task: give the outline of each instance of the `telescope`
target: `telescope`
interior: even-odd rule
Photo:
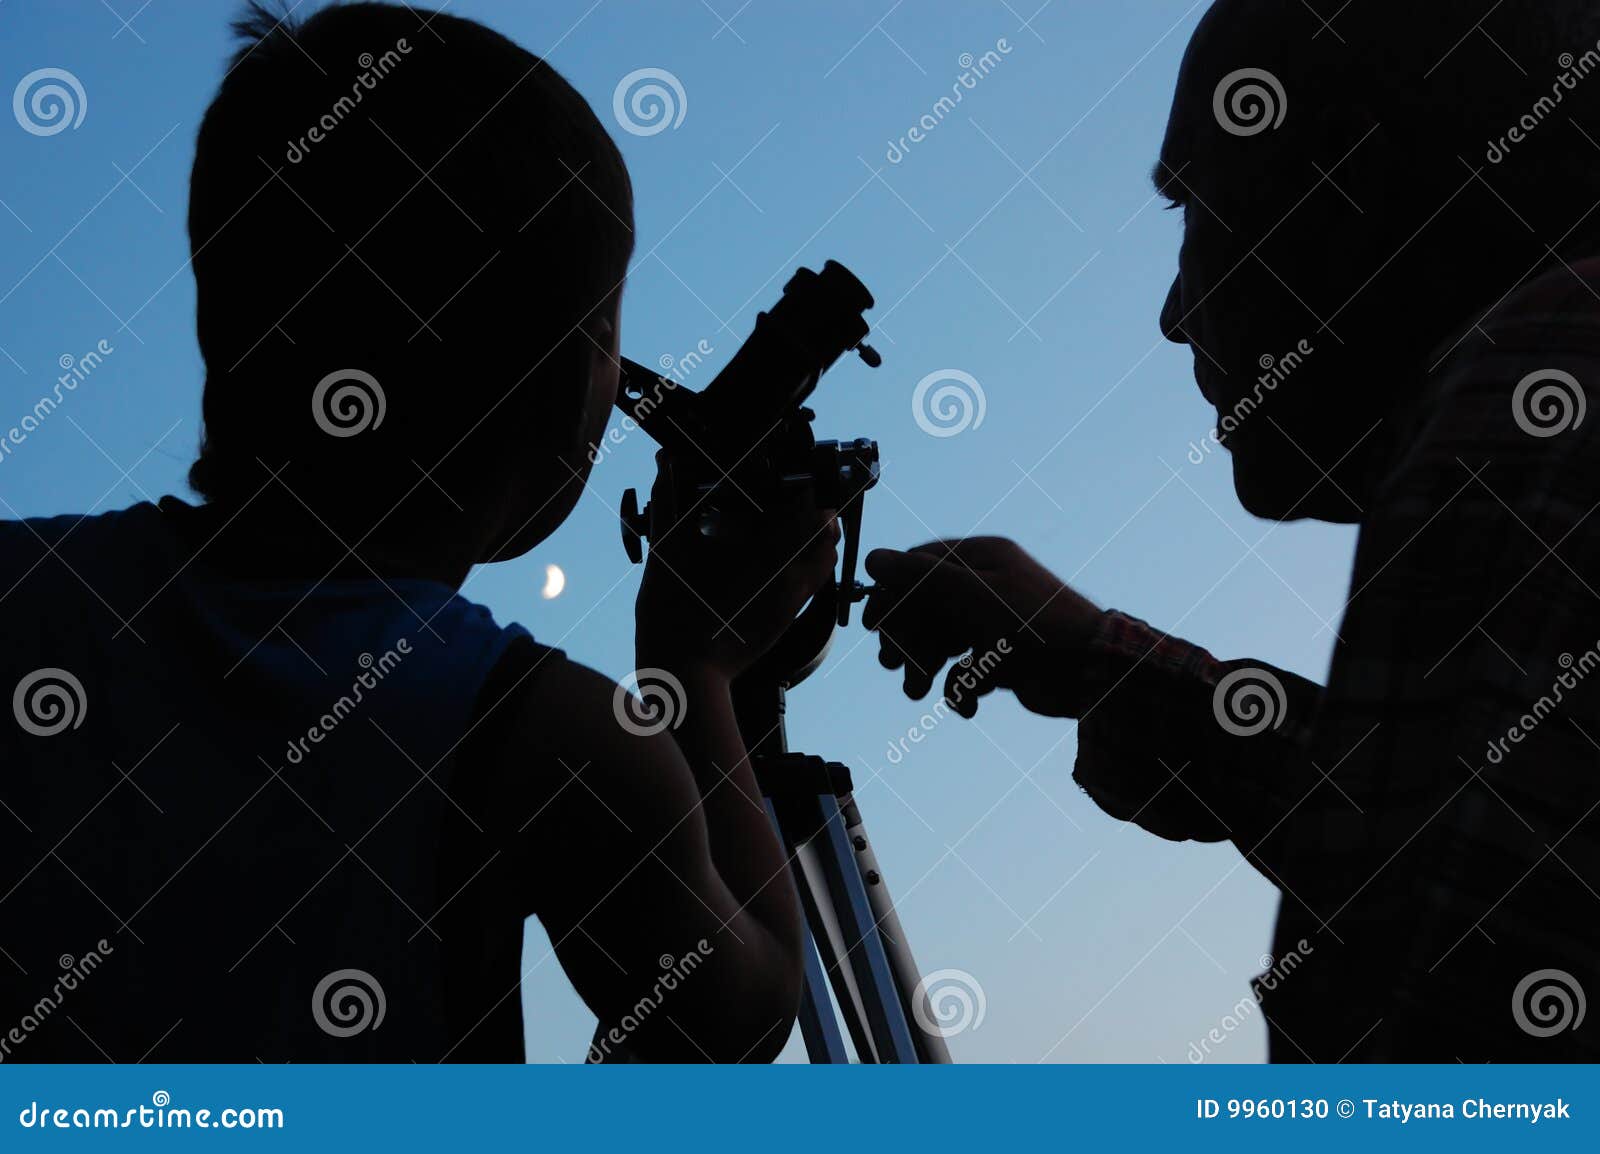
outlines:
[[[755,533],[772,510],[808,500],[817,508],[836,510],[842,526],[841,573],[817,592],[775,646],[733,684],[735,713],[770,814],[789,859],[806,918],[805,981],[798,1021],[812,1061],[889,1063],[950,1062],[943,1028],[917,970],[855,800],[848,766],[788,750],[785,722],[786,692],[820,666],[837,627],[848,624],[851,606],[868,593],[856,579],[864,495],[879,481],[879,448],[873,440],[817,441],[811,428],[816,414],[805,404],[830,366],[852,350],[871,368],[881,364],[862,314],[875,303],[865,286],[844,266],[830,259],[819,273],[802,267],[788,282],[778,303],[758,316],[753,334],[709,385],[698,393],[625,358],[617,406],[660,445],[652,497],[642,510],[635,489],[625,491],[621,511],[623,546],[634,563],[643,560],[645,542],[687,530],[734,545]]]
[[[634,489],[624,492],[621,511],[623,546],[634,563],[643,559],[643,542],[683,528],[731,541],[751,533],[768,512],[810,497],[816,507],[838,510],[843,546],[841,576],[813,600],[831,608],[830,620],[847,625],[851,605],[866,595],[856,578],[863,494],[879,481],[879,447],[870,439],[816,441],[811,427],[816,414],[805,405],[825,372],[846,352],[855,351],[870,368],[882,364],[878,353],[863,341],[870,329],[861,315],[874,304],[866,287],[844,266],[830,259],[819,273],[801,267],[788,282],[778,303],[758,316],[753,334],[703,392],[695,392],[624,357],[617,406],[659,445],[657,485],[643,510]]]

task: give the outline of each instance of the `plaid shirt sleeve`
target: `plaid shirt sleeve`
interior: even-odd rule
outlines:
[[[1085,682],[1092,687],[1081,711],[1075,779],[1105,812],[1170,840],[1233,841],[1261,872],[1276,879],[1277,834],[1289,809],[1307,787],[1307,738],[1322,691],[1315,683],[1259,662],[1221,662],[1204,649],[1164,633],[1125,613],[1107,611],[1090,645]]]

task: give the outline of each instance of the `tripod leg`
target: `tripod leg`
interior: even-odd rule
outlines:
[[[805,957],[804,984],[799,1015],[799,1023],[809,1058],[813,1064],[848,1064],[849,1058],[828,994],[827,980],[808,924],[806,931],[804,947]]]
[[[928,995],[922,988],[922,980],[865,830],[863,819],[851,795],[840,800],[843,821],[859,874],[863,881],[875,924],[883,941],[884,949],[920,1061],[924,1063],[950,1063],[951,1059],[945,1037],[930,1026],[937,1021],[928,1002]]]
[[[796,862],[802,899],[823,966],[829,977],[861,1062],[916,1063],[918,1056],[904,1008],[905,1000],[896,989],[895,978],[836,798],[830,792],[810,799],[803,816],[784,810],[785,817],[799,817],[812,834],[799,842],[785,835]]]
[[[803,944],[804,966],[803,987],[798,1019],[810,1061],[817,1064],[847,1064],[849,1059],[828,994],[827,980],[818,954],[818,946],[811,927],[815,921],[811,913],[816,903],[803,872],[797,869],[794,873],[807,917]],[[790,853],[796,852],[784,830],[773,801],[769,798],[765,802],[769,816]]]

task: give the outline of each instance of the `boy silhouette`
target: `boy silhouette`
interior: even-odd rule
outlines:
[[[203,445],[189,477],[203,504],[170,498],[104,515],[0,522],[0,669],[17,714],[0,739],[8,833],[0,842],[0,927],[8,1060],[521,1060],[520,988],[524,918],[541,918],[562,966],[601,1023],[593,1058],[769,1060],[786,1041],[799,994],[801,942],[796,900],[730,707],[729,683],[774,641],[833,566],[836,528],[829,512],[794,513],[744,556],[672,536],[653,549],[637,604],[637,682],[653,708],[459,594],[471,565],[518,556],[552,533],[578,502],[616,394],[620,296],[633,240],[630,182],[620,154],[580,95],[542,60],[471,20],[364,2],[326,8],[298,24],[253,6],[236,27],[243,42],[198,133],[189,218],[205,379]]]

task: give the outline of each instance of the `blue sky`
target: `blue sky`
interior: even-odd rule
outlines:
[[[711,346],[694,386],[727,360],[795,267],[839,258],[872,288],[879,371],[842,361],[815,397],[819,435],[878,439],[885,473],[865,512],[868,547],[980,532],[1013,536],[1090,596],[1203,643],[1222,657],[1252,656],[1321,680],[1349,576],[1352,532],[1324,526],[1270,527],[1237,508],[1225,458],[1189,459],[1215,420],[1193,385],[1187,352],[1161,342],[1155,319],[1174,269],[1181,222],[1152,199],[1149,180],[1183,48],[1206,4],[1187,0],[1088,5],[990,0],[749,1],[459,0],[446,10],[484,21],[550,60],[588,98],[621,144],[637,188],[638,256],[624,303],[623,351],[645,363]],[[924,714],[876,664],[874,644],[855,626],[790,705],[792,746],[847,761],[922,970],[964,970],[982,990],[983,1018],[950,1040],[958,1061],[1178,1061],[1241,1000],[1269,945],[1276,895],[1230,848],[1167,844],[1101,815],[1073,785],[1074,729],[991,697],[974,724],[945,718],[895,764],[887,751]],[[187,178],[198,121],[223,72],[232,3],[122,0],[0,0],[0,87],[7,93],[38,68],[64,68],[83,86],[82,123],[48,136],[0,123],[0,424],[11,424],[52,388],[61,362],[106,342],[115,350],[47,423],[0,461],[0,496],[23,516],[114,508],[184,488],[197,437],[201,379],[184,224]],[[631,669],[632,598],[637,579],[617,543],[616,498],[651,478],[650,445],[635,436],[607,455],[575,517],[528,558],[475,571],[463,592],[616,677]],[[531,925],[525,998],[531,1061],[579,1060],[593,1025]],[[625,76],[645,68],[668,71],[681,87],[681,121],[643,136],[618,124],[612,97]],[[982,417],[955,435],[931,436],[912,404],[920,380],[954,369],[982,391]],[[1264,1031],[1254,1018],[1213,1047],[1212,1061],[1259,1061]],[[510,340],[471,371],[521,372],[525,352]],[[538,595],[547,563],[566,570],[567,591],[548,602]]]

